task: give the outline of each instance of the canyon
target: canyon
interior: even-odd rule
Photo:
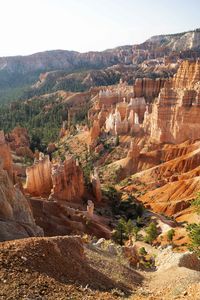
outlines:
[[[173,290],[172,282],[165,277],[165,268],[171,275],[186,281],[189,287],[186,292],[181,290],[177,299],[183,299],[183,293],[197,293],[199,277],[199,261],[195,253],[191,254],[187,249],[191,239],[188,227],[200,223],[200,215],[193,201],[199,197],[200,184],[200,35],[199,30],[172,35],[164,35],[153,37],[139,45],[119,47],[101,52],[80,53],[72,51],[51,51],[24,57],[0,58],[0,68],[2,72],[25,74],[38,73],[23,97],[0,107],[0,224],[1,256],[6,262],[1,269],[4,300],[6,292],[13,297],[20,297],[17,291],[10,292],[8,282],[15,286],[19,272],[24,273],[21,279],[22,285],[32,277],[40,293],[40,281],[45,285],[50,298],[61,297],[72,289],[77,300],[86,295],[91,299],[122,299],[120,292],[130,300],[133,293],[135,299],[173,299],[171,292],[164,286],[167,281]],[[166,280],[162,284],[164,298],[160,298],[155,288],[158,284],[160,276]],[[147,240],[149,227],[155,226],[156,236],[152,241]],[[8,264],[14,259],[17,269],[12,269],[14,276],[11,281]],[[143,295],[139,287],[147,289],[143,281],[147,281],[152,294]],[[117,274],[121,272],[126,275],[128,279],[122,276],[118,281]],[[81,65],[88,66],[85,70],[78,72]],[[28,290],[30,298],[38,293]],[[70,272],[66,274],[65,263],[69,268]],[[51,282],[55,288],[56,293],[51,290]],[[150,271],[154,275],[149,276],[146,271]],[[31,262],[29,267],[26,263],[27,259]],[[173,235],[170,241],[169,232]],[[111,268],[113,275],[108,274]],[[192,279],[188,281],[190,274]]]

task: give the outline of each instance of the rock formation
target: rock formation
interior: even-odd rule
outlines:
[[[121,102],[117,104],[115,110],[110,112],[106,119],[105,125],[106,131],[116,135],[121,135],[138,133],[140,130],[140,125],[143,122],[146,109],[146,103],[144,98],[130,98],[130,102],[128,103],[125,101]]]
[[[163,143],[180,143],[189,139],[196,139],[200,137],[200,125],[199,121],[200,105],[200,60],[196,61],[184,61],[181,65],[177,73],[174,78],[165,83],[164,89],[162,88],[157,100],[153,103],[152,112],[149,116],[149,122],[150,128],[147,121],[145,126],[150,130],[151,141]]]
[[[0,131],[0,160],[2,161],[2,165],[3,169],[7,171],[10,177],[13,178],[13,166],[11,153],[10,148],[8,144],[5,139],[5,136],[3,131]]]
[[[45,236],[56,236],[76,234],[81,235],[85,233],[98,237],[98,238],[103,237],[107,239],[111,238],[111,231],[108,225],[108,221],[102,216],[98,216],[92,213],[94,210],[94,205],[91,200],[88,203],[87,212],[82,205],[78,203],[74,203],[63,201],[44,201],[43,199],[39,199],[31,198],[30,201],[32,207],[35,220],[38,225],[43,228]]]
[[[75,161],[73,157],[66,157],[64,162],[56,165],[53,165],[52,172],[52,182],[53,186],[50,198],[54,198],[60,200],[70,202],[80,202],[84,194],[84,180],[83,173],[77,161]]]
[[[94,211],[94,203],[90,200],[88,200],[87,207],[87,214],[91,219],[93,217]]]
[[[19,127],[15,127],[11,132],[6,135],[6,139],[8,142],[10,146],[11,150],[15,151],[18,156],[33,158],[33,154],[30,148],[30,139],[26,128]]]
[[[96,146],[98,137],[99,137],[101,131],[98,120],[94,120],[94,121],[90,130],[90,143],[92,146]]]
[[[49,156],[45,156],[44,158],[40,158],[40,160],[36,160],[36,162],[32,166],[27,168],[26,173],[27,177],[26,181],[25,188],[26,193],[37,196],[45,195],[49,195],[53,186],[52,184],[51,169],[51,163],[49,159]]]
[[[2,164],[0,167],[0,241],[7,240],[22,238],[32,236],[42,235],[42,231],[35,223],[32,213],[31,208],[27,200],[18,188],[14,187],[13,184],[6,171],[2,169]]]
[[[102,198],[101,186],[99,177],[96,169],[95,169],[93,174],[91,176],[91,181],[93,192],[94,195],[96,200],[98,201],[96,202],[100,202]]]
[[[161,89],[164,85],[165,81],[165,79],[161,79],[159,78],[155,79],[147,78],[137,78],[134,84],[134,97],[144,97],[145,99],[149,99],[151,100],[156,97],[157,97]]]

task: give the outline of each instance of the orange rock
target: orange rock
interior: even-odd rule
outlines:
[[[102,196],[101,187],[100,180],[96,169],[95,168],[94,174],[91,175],[91,180],[93,192],[96,200],[99,202],[102,200]]]
[[[35,162],[36,163],[32,166],[27,168],[26,173],[27,177],[25,186],[24,188],[26,193],[37,196],[49,195],[51,191],[52,187],[51,168],[51,163],[48,155],[40,160]]]
[[[58,200],[66,201],[71,202],[81,202],[82,198],[84,194],[84,180],[83,173],[80,167],[73,157],[66,157],[65,161],[62,163],[53,166],[52,173],[52,180],[53,186],[50,198],[54,198]]]
[[[13,166],[11,153],[10,148],[8,144],[5,139],[4,132],[2,131],[0,131],[0,160],[2,160],[2,166],[4,170],[6,170],[11,178],[13,177]]]
[[[152,112],[149,118],[150,127],[146,124],[145,126],[149,128],[149,131],[152,141],[163,143],[180,143],[188,139],[196,139],[200,137],[200,125],[199,121],[200,105],[200,61],[193,62],[189,61],[184,61],[181,65],[177,73],[174,78],[165,83],[164,88],[162,88],[158,98],[154,103],[152,107]]]
[[[156,78],[158,79],[145,78],[137,78],[134,85],[134,97],[139,97],[152,98],[150,99],[157,97],[159,93],[161,88],[164,86],[165,80],[165,79]]]
[[[16,127],[8,134],[7,134],[6,138],[8,141],[10,145],[11,149],[15,151],[17,148],[22,147],[30,147],[30,141],[27,130],[28,129],[20,127]]]
[[[101,131],[98,120],[95,120],[93,123],[93,124],[90,130],[90,144],[94,146],[96,146],[98,137],[99,137]]]
[[[42,235],[42,231],[35,223],[29,203],[27,200],[18,188],[13,186],[13,184],[6,171],[3,170],[1,165],[0,168],[0,176],[1,180],[0,187],[0,240],[1,241],[13,239],[24,238],[29,236],[33,236]]]

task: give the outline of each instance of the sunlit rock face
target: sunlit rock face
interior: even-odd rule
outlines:
[[[2,163],[2,168],[7,171],[10,177],[12,178],[13,176],[13,169],[12,158],[10,148],[8,144],[5,139],[5,136],[3,131],[0,131],[0,160]]]
[[[82,198],[84,194],[84,180],[83,173],[80,167],[73,157],[66,157],[65,161],[56,165],[53,166],[52,171],[52,182],[53,186],[50,198],[56,198],[54,199],[70,202],[77,202],[77,203],[81,202]]]
[[[41,229],[37,226],[36,226],[29,203],[25,197],[18,188],[14,186],[7,172],[3,169],[1,163],[0,168],[0,241],[8,240],[27,237],[32,236],[42,235],[43,233]]]
[[[100,202],[102,200],[102,196],[101,187],[100,181],[97,170],[95,169],[93,174],[91,176],[91,182],[94,196],[95,196],[96,201]]]
[[[52,186],[51,169],[51,163],[49,159],[49,156],[44,156],[46,157],[41,158],[35,162],[32,166],[27,168],[26,173],[27,177],[25,187],[25,191],[30,194],[36,196],[49,195],[51,191],[53,184]]]
[[[147,78],[137,78],[134,85],[134,97],[144,97],[147,99],[151,99],[158,96],[159,93],[161,88],[164,86],[165,80],[166,79],[159,78],[155,79]]]
[[[84,192],[84,179],[82,170],[78,164],[73,157],[66,157],[65,162],[56,162],[52,164],[49,159],[49,156],[40,156],[39,160],[36,160],[33,166],[27,168],[27,176],[26,183],[24,188],[25,192],[33,196],[50,196],[50,199],[61,200],[71,202],[80,202],[83,196]]]
[[[188,139],[196,139],[200,137],[200,124],[199,120],[200,106],[200,62],[199,60],[195,62],[187,61],[183,62],[174,78],[166,82],[152,108],[152,112],[149,118],[149,122],[145,127],[149,126],[149,131],[152,141],[159,142],[176,143],[180,143]]]
[[[93,124],[90,130],[90,144],[94,146],[97,144],[97,141],[100,134],[101,129],[100,128],[99,122],[98,120],[94,120]]]

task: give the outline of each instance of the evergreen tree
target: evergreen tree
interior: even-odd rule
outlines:
[[[145,228],[146,234],[147,234],[145,238],[145,242],[152,244],[155,239],[156,239],[158,235],[158,231],[155,223],[153,222],[152,221],[146,229]]]

